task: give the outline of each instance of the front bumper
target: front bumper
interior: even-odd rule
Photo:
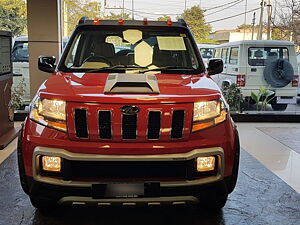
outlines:
[[[150,162],[158,161],[162,162],[179,161],[186,161],[194,159],[198,157],[213,156],[217,157],[217,161],[216,170],[214,174],[210,176],[202,177],[198,179],[171,181],[159,181],[161,187],[171,187],[192,186],[206,184],[223,180],[224,176],[224,165],[225,167],[224,153],[223,149],[219,147],[198,149],[186,153],[174,154],[148,155],[100,155],[76,153],[69,152],[63,149],[56,148],[40,147],[36,147],[33,154],[32,161],[34,166],[32,168],[33,179],[38,182],[55,185],[61,186],[80,187],[92,187],[93,184],[101,182],[102,183],[109,183],[114,181],[82,181],[66,180],[62,178],[56,178],[48,176],[42,176],[40,172],[40,163],[39,156],[58,156],[64,159],[72,161],[104,162],[139,162],[152,161]]]

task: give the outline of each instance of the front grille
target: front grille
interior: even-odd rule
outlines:
[[[148,122],[148,129],[147,138],[150,139],[159,139],[160,134],[161,122],[161,112],[155,111],[151,111],[150,113],[149,111]]]
[[[181,138],[183,134],[184,116],[184,110],[177,110],[173,112],[172,124],[171,137],[172,138],[176,139]]]
[[[123,114],[122,117],[122,138],[125,139],[136,139],[137,133],[137,114],[133,115],[129,115]]]
[[[84,109],[75,109],[74,113],[75,115],[75,124],[76,136],[79,138],[88,138],[87,116],[87,111]]]
[[[99,127],[99,137],[102,139],[111,139],[112,136],[111,131],[111,112],[109,111],[99,111],[98,117]]]
[[[190,131],[192,120],[192,104],[164,104],[160,105],[152,104],[135,106],[140,110],[135,114],[129,114],[123,113],[120,109],[124,106],[119,104],[93,104],[71,103],[68,106],[68,131],[70,138],[74,140],[79,139],[84,139],[92,141],[110,140],[118,142],[125,140],[135,140],[140,141],[153,140],[169,141],[172,139],[186,139],[190,133]]]

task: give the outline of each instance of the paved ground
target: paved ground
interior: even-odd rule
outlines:
[[[300,128],[296,127],[292,127],[292,124],[291,127],[286,128],[280,127],[263,127],[257,128],[266,134],[270,136],[288,147],[292,149],[300,154]]]
[[[53,212],[49,215],[45,215],[41,214],[32,207],[27,197],[21,190],[18,178],[16,159],[16,153],[14,153],[0,165],[0,224],[3,225],[19,224],[42,225],[70,224],[74,225],[79,224],[85,224],[92,225],[97,224],[114,225],[131,224],[129,225],[142,224],[170,224],[174,225],[223,224],[241,225],[239,224],[263,225],[272,224],[289,225],[300,224],[300,195],[263,166],[245,151],[242,150],[240,174],[236,189],[231,195],[224,209],[218,212],[208,212],[193,209],[189,207],[173,208],[122,208],[92,209],[88,208],[76,209],[68,208]]]

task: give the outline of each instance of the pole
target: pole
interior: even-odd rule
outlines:
[[[187,8],[187,0],[185,0],[185,2],[184,7],[186,11]]]
[[[132,5],[132,20],[134,20],[134,0],[131,1]]]
[[[247,20],[247,14],[248,0],[246,0],[245,3],[245,10],[244,23],[246,26]],[[246,28],[244,28],[243,39],[244,40],[245,40],[246,30]]]
[[[261,12],[259,26],[258,38],[256,39],[261,40],[262,40],[263,28],[263,24],[264,12],[265,0],[262,0],[261,3]]]
[[[125,7],[124,0],[122,2],[122,18],[124,18],[124,13]]]
[[[256,12],[253,13],[252,27],[252,36],[251,40],[254,40],[255,24],[256,22]]]
[[[267,4],[268,10],[268,17],[267,32],[267,40],[270,40],[271,38],[271,23],[272,9],[271,0],[268,0],[268,6]]]

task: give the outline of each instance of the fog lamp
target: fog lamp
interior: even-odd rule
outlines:
[[[196,161],[197,165],[197,170],[198,172],[202,172],[213,171],[215,168],[215,158],[214,156],[210,156],[208,157],[198,157]]]
[[[60,172],[61,170],[61,159],[60,157],[50,156],[42,156],[42,168],[44,171],[53,172]]]

